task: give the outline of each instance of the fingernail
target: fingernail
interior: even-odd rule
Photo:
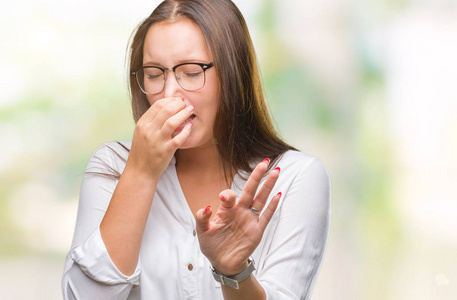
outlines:
[[[180,99],[183,101],[184,101],[184,98],[181,97]]]
[[[280,167],[278,167],[273,170],[278,170],[279,173],[280,171]]]
[[[185,129],[190,130],[191,130],[192,125],[193,125],[191,121],[190,123],[188,123],[185,127]]]
[[[221,192],[220,197],[222,200],[227,200],[227,196],[223,193],[222,194]]]
[[[268,164],[269,164],[270,161],[270,160],[271,159],[267,158],[262,161]]]
[[[280,192],[276,195],[280,195],[278,196],[281,197],[282,193]]]
[[[189,111],[193,111],[195,107],[193,105],[189,105],[185,108]]]
[[[210,205],[208,206],[207,206],[203,212],[203,216],[206,212],[207,214],[207,212],[210,208]]]

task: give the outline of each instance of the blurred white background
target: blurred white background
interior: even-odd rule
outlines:
[[[457,299],[457,124],[457,2],[449,0],[374,0],[358,1],[261,0],[234,1],[245,16],[258,54],[269,105],[279,130],[286,140],[303,151],[320,158],[328,168],[332,181],[332,222],[328,247],[312,299]],[[76,215],[79,187],[89,154],[106,141],[131,139],[133,126],[125,78],[125,53],[129,37],[135,26],[155,8],[160,1],[96,1],[19,0],[2,3],[0,16],[0,299],[61,299],[60,280],[66,253],[70,247]]]

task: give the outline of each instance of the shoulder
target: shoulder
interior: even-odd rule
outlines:
[[[108,142],[103,144],[96,149],[92,155],[93,156],[110,156],[116,153],[118,153],[121,157],[126,158],[127,158],[131,147],[131,142],[129,141],[116,141],[114,142]]]
[[[281,175],[293,176],[293,177],[311,173],[326,178],[328,181],[329,177],[327,170],[324,165],[317,157],[306,154],[299,151],[289,150],[284,153],[277,162],[276,165],[281,168]]]
[[[300,212],[306,214],[311,213],[315,217],[319,218],[320,222],[326,225],[330,217],[331,195],[331,191],[330,176],[321,160],[316,157],[296,151],[286,151],[277,164],[281,169],[277,183],[278,187],[283,194],[282,201],[283,215],[293,214]]]
[[[91,156],[87,167],[86,171],[93,172],[100,172],[113,171],[117,172],[122,173],[126,163],[129,153],[131,146],[131,141],[119,141],[117,142],[108,142],[103,144],[96,149]]]
[[[277,184],[279,189],[286,191],[287,197],[291,198],[292,197],[301,202],[305,197],[309,201],[318,203],[323,206],[324,209],[329,206],[331,190],[330,177],[324,164],[316,157],[297,151],[286,151],[277,163],[277,166],[280,167],[280,175]]]

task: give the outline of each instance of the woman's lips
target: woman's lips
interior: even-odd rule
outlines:
[[[191,115],[191,116],[175,129],[175,133],[177,130],[178,132],[183,130],[186,125],[194,120],[196,116],[195,115]]]

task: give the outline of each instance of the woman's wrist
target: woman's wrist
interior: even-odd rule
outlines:
[[[127,176],[134,176],[136,180],[142,180],[147,181],[150,185],[151,181],[152,183],[156,183],[159,181],[161,174],[157,175],[151,170],[150,170],[144,166],[145,164],[142,165],[137,163],[133,161],[128,160],[125,167],[123,174],[127,174]]]
[[[246,269],[248,267],[249,263],[247,259],[239,263],[232,263],[224,265],[220,264],[211,264],[214,269],[219,273],[225,276],[232,276],[240,273]]]
[[[252,257],[250,257],[247,261],[248,264],[246,268],[242,271],[236,274],[232,275],[228,275],[222,274],[212,267],[213,276],[216,281],[221,283],[221,285],[225,285],[232,288],[237,289],[239,289],[239,284],[251,276],[252,273],[255,269],[255,265],[254,261]]]
[[[250,300],[255,299],[261,300],[266,299],[266,293],[264,289],[257,280],[255,276],[252,273],[247,279],[239,283],[239,288],[237,289],[232,288],[226,285],[221,285],[223,296],[225,300],[245,300],[243,299]]]

